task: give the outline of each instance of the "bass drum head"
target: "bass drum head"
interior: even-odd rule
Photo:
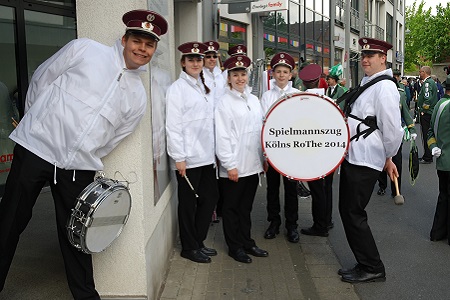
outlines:
[[[289,95],[278,100],[274,103],[266,114],[261,136],[263,152],[268,161],[278,172],[287,177],[295,180],[308,181],[319,179],[333,172],[341,164],[347,153],[349,142],[349,131],[346,120],[342,112],[331,99],[325,96],[304,92]]]
[[[117,185],[103,195],[94,211],[92,215],[92,222],[86,231],[84,239],[86,249],[93,253],[101,252],[105,249],[118,237],[127,221],[131,208],[131,197],[127,189],[121,185]]]

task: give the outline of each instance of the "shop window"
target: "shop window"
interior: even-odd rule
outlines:
[[[2,17],[2,22],[0,22],[0,54],[2,58],[2,66],[0,69],[0,186],[3,186],[9,173],[13,156],[14,142],[9,139],[9,135],[19,120],[18,99],[18,89],[16,63],[15,45],[16,41],[15,36],[15,9],[10,7],[0,6],[0,14]]]
[[[227,53],[230,48],[238,44],[243,44],[247,46],[247,26],[246,24],[233,21],[226,19],[221,19],[219,30],[219,34],[220,54],[223,61],[229,57]]]
[[[74,18],[33,11],[25,11],[25,23],[27,51],[28,73],[30,79],[36,68],[71,40],[76,38],[76,27]]]
[[[76,37],[75,0],[56,1],[22,0],[11,1],[7,0],[0,0],[0,54],[2,58],[2,68],[0,68],[0,197],[3,193],[4,185],[8,176],[13,155],[14,144],[8,137],[21,118],[24,112],[25,97],[29,82],[34,72],[39,65],[65,45],[69,41]]]
[[[42,3],[58,6],[75,7],[75,0],[55,0],[51,1],[47,0],[34,0],[37,2],[44,2]]]

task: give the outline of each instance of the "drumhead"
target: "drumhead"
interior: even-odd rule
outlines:
[[[333,172],[341,164],[347,153],[349,142],[349,131],[346,119],[337,105],[328,97],[311,93],[303,92],[285,96],[274,103],[266,114],[261,135],[262,146],[264,154],[271,166],[284,176],[295,180],[308,181],[319,179]]]
[[[107,248],[120,234],[127,221],[131,208],[131,197],[127,189],[122,185],[115,185],[114,187],[102,196],[98,204],[92,214],[92,222],[85,232],[85,247],[92,253],[100,252]]]

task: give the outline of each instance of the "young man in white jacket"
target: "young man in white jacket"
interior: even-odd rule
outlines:
[[[365,73],[361,83],[361,87],[386,74],[386,79],[377,82],[362,92],[353,103],[345,106],[344,110],[349,117],[348,122],[351,137],[348,154],[341,166],[339,190],[339,210],[348,242],[357,262],[355,267],[347,269],[341,269],[337,272],[345,282],[354,283],[378,281],[386,280],[385,268],[378,251],[375,241],[368,223],[366,207],[370,200],[372,192],[381,171],[385,170],[392,180],[399,175],[392,158],[397,152],[402,141],[403,134],[399,106],[400,96],[392,77],[393,73],[391,69],[387,69],[387,52],[393,46],[385,41],[369,38],[362,38],[358,41],[362,48],[361,53],[361,65]],[[350,105],[351,111],[346,108]]]
[[[3,288],[11,264],[20,235],[25,229],[32,215],[32,209],[43,186],[49,181],[55,204],[59,242],[64,261],[68,283],[74,299],[100,299],[94,283],[91,255],[83,253],[71,245],[66,234],[66,224],[77,197],[94,180],[95,172],[103,169],[101,158],[107,155],[128,135],[135,129],[145,112],[147,99],[145,90],[139,75],[152,58],[161,35],[167,32],[167,21],[154,11],[136,10],[124,14],[123,21],[127,28],[124,36],[112,48],[85,38],[71,41],[41,65],[33,75],[26,98],[25,113],[17,128],[11,133],[10,138],[16,142],[12,167],[5,186],[5,193],[0,203],[0,292]]]
[[[284,205],[285,227],[287,231],[287,238],[289,242],[296,243],[299,241],[299,235],[297,230],[298,212],[298,203],[296,186],[297,182],[281,175],[271,166],[269,166],[266,174],[267,178],[267,211],[268,215],[267,220],[271,223],[263,236],[267,239],[274,239],[278,233],[281,222],[280,211],[281,211],[279,190],[282,177],[284,189]],[[292,83],[290,80],[292,77],[292,71],[295,66],[295,61],[288,53],[280,52],[273,57],[270,63],[272,69],[272,73],[275,81],[272,87],[262,95],[261,102],[263,112],[267,113],[273,104],[284,95],[301,92],[297,89],[292,87]]]

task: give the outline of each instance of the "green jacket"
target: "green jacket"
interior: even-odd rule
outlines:
[[[450,95],[444,95],[436,105],[436,108],[433,112],[431,119],[430,128],[428,132],[428,137],[427,142],[428,146],[431,150],[436,147],[439,147],[442,151],[440,156],[436,160],[436,169],[442,171],[450,171],[450,122],[447,121],[450,119]],[[437,115],[440,109],[442,104],[442,112],[440,113],[439,120]],[[436,121],[438,125],[436,129],[435,128]],[[444,108],[445,103],[447,104]]]
[[[406,98],[405,86],[401,83],[399,83],[399,88],[398,88],[400,95],[400,109],[402,121],[402,125],[406,125],[410,133],[411,134],[416,133],[415,125],[413,120],[410,114],[409,109],[406,103]]]
[[[435,106],[438,100],[437,95],[437,87],[435,82],[431,77],[427,77],[424,81],[419,94],[418,97],[418,106],[419,112],[427,113],[428,114],[432,114]]]
[[[345,91],[342,86],[341,86],[338,84],[337,83],[334,89],[332,94],[330,94],[330,87],[328,88],[326,92],[326,96],[327,96],[333,99],[337,99],[342,96],[345,92]]]
[[[303,82],[298,76],[296,76],[293,83],[293,87],[301,91],[305,90],[304,89]]]

